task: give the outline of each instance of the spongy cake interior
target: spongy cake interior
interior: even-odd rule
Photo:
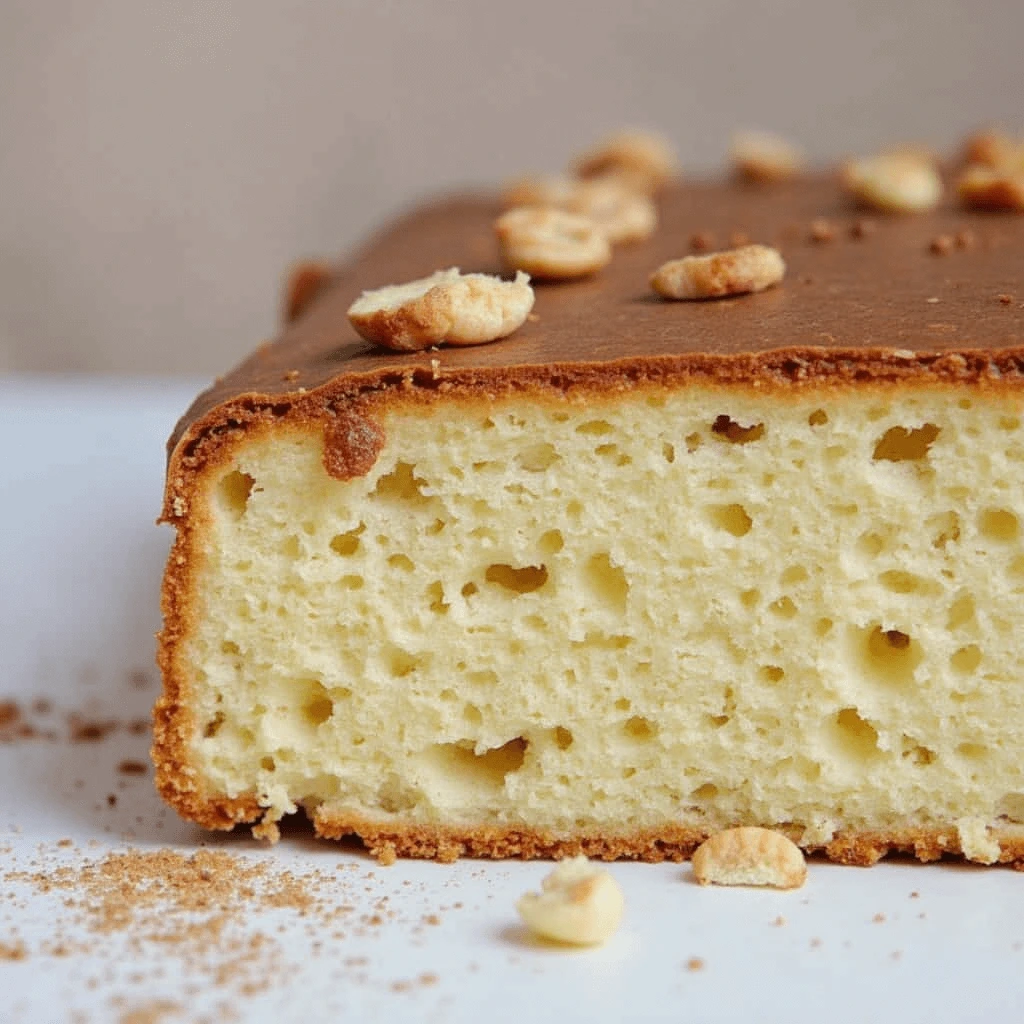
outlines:
[[[724,388],[642,389],[588,402],[499,400],[387,406],[380,418],[387,442],[367,476],[337,481],[323,469],[321,430],[284,422],[239,442],[229,463],[208,471],[196,500],[206,520],[195,577],[199,613],[185,647],[195,731],[191,756],[209,793],[252,794],[276,816],[301,805],[359,818],[415,823],[524,825],[555,830],[598,828],[620,833],[670,822],[709,828],[735,823],[792,824],[820,843],[838,830],[1024,821],[1024,652],[1015,611],[1024,590],[1024,497],[1019,488],[1024,439],[1019,399],[941,387],[872,389],[776,395]]]

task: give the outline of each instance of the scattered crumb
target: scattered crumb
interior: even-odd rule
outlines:
[[[920,893],[917,891],[911,891],[909,895],[909,898],[914,899],[916,899],[920,897]]]
[[[286,371],[282,379],[289,382],[297,380],[300,375],[300,371],[296,369],[291,369]]]
[[[821,243],[831,242],[835,236],[835,231],[834,227],[827,219],[821,218],[817,218],[811,222],[809,237],[812,242]]]
[[[953,249],[954,245],[954,238],[946,233],[933,238],[929,244],[929,249],[932,254],[945,256],[949,254]]]
[[[885,913],[879,912],[874,915],[872,919],[873,923],[884,923],[887,919]]]
[[[376,850],[376,859],[378,864],[385,867],[393,865],[397,860],[397,855],[394,845],[390,843],[385,843]]]
[[[425,972],[419,976],[419,981],[421,985],[428,986],[436,985],[440,980],[438,975],[432,972]]]
[[[815,949],[822,947],[822,942],[821,938],[817,937],[813,937],[810,941],[810,948]]]
[[[850,234],[852,238],[860,240],[874,234],[877,230],[877,224],[872,220],[864,218],[860,218],[851,225]]]
[[[999,302],[1004,305],[1009,305],[1013,303],[1014,299],[1013,295],[1004,293],[1000,293],[998,297]]]
[[[45,715],[51,712],[53,706],[51,701],[46,698],[36,698],[32,703],[31,707],[33,712],[40,715]]]
[[[437,926],[441,924],[441,918],[436,914],[428,914],[423,917],[423,923],[434,926]]]
[[[108,793],[106,799],[108,806],[112,807],[116,806],[118,798],[116,794],[112,793]]]
[[[936,304],[940,301],[938,297],[930,297],[926,299],[926,303],[932,304]]]
[[[778,915],[772,923],[777,927],[784,927],[787,923],[787,919],[782,915]]]
[[[690,247],[695,252],[704,252],[709,251],[714,248],[715,242],[714,236],[710,232],[704,231],[700,231],[693,234],[690,239]]]
[[[74,845],[72,838],[65,837],[58,840],[56,846],[64,848],[70,847]]]
[[[902,956],[902,951],[898,950],[894,950],[890,955],[892,960],[897,961],[901,960]]]
[[[13,942],[8,942],[0,940],[0,961],[20,961],[27,958],[27,949],[21,941]]]
[[[957,248],[964,249],[971,249],[975,244],[975,237],[972,231],[968,229],[963,229],[955,235],[954,240]]]
[[[699,957],[691,957],[687,962],[686,966],[689,971],[694,972],[703,970],[705,966],[705,961]]]
[[[183,1011],[182,1005],[166,1000],[157,1000],[146,1004],[135,1007],[122,1013],[118,1019],[118,1024],[162,1024],[168,1017],[181,1015]]]
[[[141,761],[130,759],[124,759],[119,764],[117,769],[121,774],[132,775],[141,775],[148,773],[148,765]]]

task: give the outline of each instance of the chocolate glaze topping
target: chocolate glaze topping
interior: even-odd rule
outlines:
[[[874,215],[853,207],[834,177],[822,175],[769,186],[685,182],[662,196],[660,228],[648,242],[617,248],[611,266],[593,278],[576,282],[536,285],[534,316],[511,337],[488,345],[404,353],[385,351],[360,339],[348,323],[346,309],[363,290],[414,279],[454,265],[466,271],[501,272],[491,224],[501,210],[487,197],[456,197],[416,209],[370,242],[272,343],[261,348],[197,399],[177,428],[171,444],[214,407],[244,397],[279,402],[302,396],[344,375],[370,388],[379,380],[414,376],[423,381],[439,373],[481,380],[513,368],[553,364],[586,366],[620,360],[643,360],[758,365],[763,353],[785,352],[803,364],[842,360],[876,365],[896,352],[914,352],[913,365],[923,366],[950,352],[970,354],[976,367],[992,356],[990,373],[1024,374],[1024,216],[963,211],[952,194],[932,214]],[[695,234],[716,248],[728,248],[737,234],[779,248],[789,268],[782,285],[759,294],[704,302],[666,302],[655,297],[648,286],[649,274],[665,260],[689,254]],[[829,240],[812,239],[812,222],[825,218],[834,229]]]

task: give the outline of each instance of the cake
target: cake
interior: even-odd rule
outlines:
[[[1024,861],[1024,219],[963,209],[953,191],[931,212],[876,217],[854,207],[833,175],[813,174],[765,185],[728,181],[673,184],[659,197],[660,227],[648,241],[617,249],[609,267],[584,280],[536,286],[533,313],[513,335],[487,346],[390,353],[357,337],[345,313],[363,291],[456,267],[499,273],[495,200],[468,195],[427,204],[377,236],[345,267],[321,274],[280,335],[197,399],[171,437],[163,519],[177,530],[165,577],[154,754],[159,792],[184,816],[212,830],[248,824],[272,839],[281,817],[304,809],[321,837],[357,836],[378,856],[686,858],[708,834],[734,825],[770,827],[835,860],[865,865],[894,850],[928,860],[955,853],[983,863]],[[652,270],[690,250],[747,240],[776,247],[786,259],[785,281],[763,292],[706,302],[661,302],[647,287]]]

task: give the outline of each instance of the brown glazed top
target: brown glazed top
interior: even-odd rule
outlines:
[[[461,196],[422,206],[377,236],[273,343],[265,345],[198,398],[176,429],[172,444],[216,406],[236,400],[307,401],[311,391],[331,382],[372,389],[385,380],[427,380],[438,374],[478,382],[531,373],[521,368],[558,365],[570,372],[613,361],[689,364],[756,367],[775,360],[758,354],[784,352],[808,367],[842,360],[867,367],[893,357],[892,350],[914,351],[914,366],[937,365],[943,353],[973,353],[975,367],[992,360],[990,368],[969,373],[1020,376],[1024,369],[1024,216],[961,210],[951,187],[941,208],[926,214],[873,214],[854,208],[832,175],[818,175],[781,184],[682,182],[660,198],[660,226],[650,241],[616,248],[611,266],[591,279],[565,283],[537,283],[533,317],[511,337],[487,345],[403,353],[382,350],[360,339],[348,323],[346,309],[363,290],[414,279],[454,265],[468,271],[501,272],[491,223],[500,211],[494,198]],[[779,248],[788,266],[782,285],[762,293],[702,302],[665,302],[652,294],[647,278],[663,261],[692,253],[691,238],[706,234],[712,249],[729,248],[735,234]],[[834,232],[830,241],[812,241],[811,223],[825,217]],[[846,368],[850,380],[865,377]]]

